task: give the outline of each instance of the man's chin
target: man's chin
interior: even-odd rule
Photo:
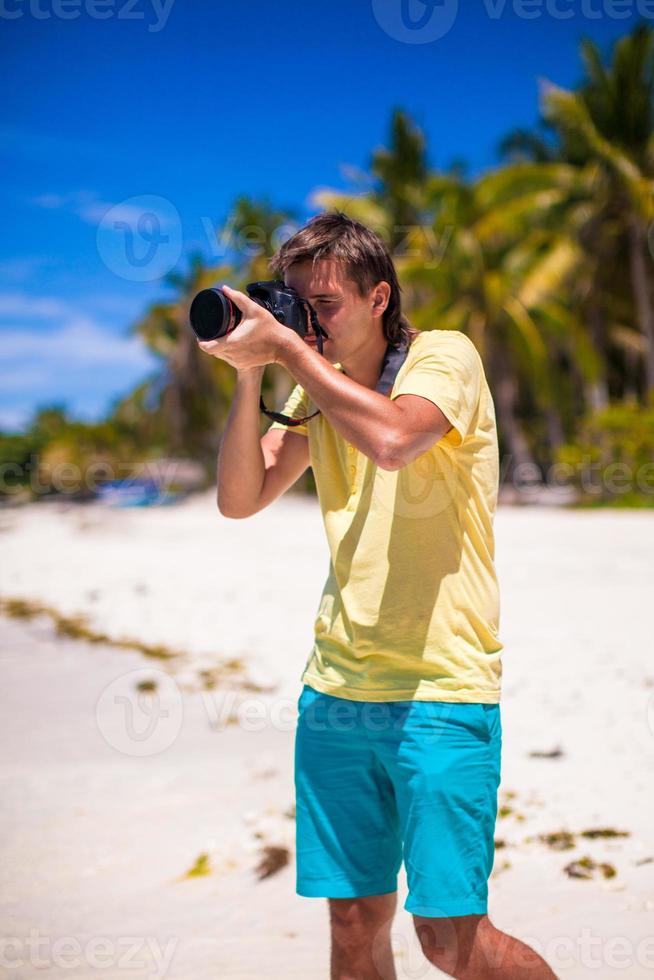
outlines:
[[[326,356],[332,345],[331,338],[323,338],[323,351]],[[304,343],[312,349],[318,350],[317,343],[315,339],[308,340],[305,336]]]

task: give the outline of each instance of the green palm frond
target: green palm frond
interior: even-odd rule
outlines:
[[[491,207],[538,192],[557,189],[570,191],[579,181],[578,169],[567,163],[561,162],[541,163],[523,162],[508,165],[484,174],[478,181],[475,187],[475,199],[482,208]]]
[[[524,279],[517,293],[516,297],[523,307],[530,309],[534,308],[553,295],[561,292],[562,288],[572,272],[578,267],[582,260],[582,252],[570,238],[561,238],[555,241],[543,257],[538,259]]]
[[[576,93],[570,92],[551,84],[543,100],[543,111],[547,118],[564,129],[573,130],[577,135],[582,137],[589,151],[597,155],[621,181],[637,212],[646,220],[654,220],[654,183],[642,175],[639,169],[626,153],[602,136],[592,119],[583,98]]]
[[[547,348],[537,324],[525,307],[517,297],[507,297],[504,302],[504,309],[520,334],[525,345],[536,361],[541,361],[547,358]]]
[[[311,208],[326,210],[341,210],[350,217],[374,228],[386,228],[389,223],[389,218],[384,208],[379,204],[375,202],[370,194],[366,193],[349,194],[327,188],[319,188],[310,194],[309,201]]]
[[[632,352],[640,356],[644,354],[647,348],[647,341],[643,335],[632,327],[617,323],[609,324],[608,331],[612,341],[615,345],[623,350]]]
[[[594,381],[599,378],[602,365],[600,355],[592,343],[586,326],[575,310],[569,309],[556,299],[551,299],[539,308],[539,318],[553,346],[567,353],[586,380]]]

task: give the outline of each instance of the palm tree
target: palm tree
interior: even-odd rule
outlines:
[[[267,197],[256,199],[240,196],[235,202],[228,223],[233,233],[233,252],[230,260],[241,277],[250,281],[269,278],[268,262],[267,257],[274,253],[281,242],[292,234],[297,222],[297,210],[290,208],[276,208]]]
[[[233,387],[232,370],[225,362],[209,357],[199,349],[188,319],[188,313],[193,296],[201,289],[233,277],[228,266],[208,268],[198,252],[190,256],[188,269],[184,272],[171,272],[165,278],[165,284],[178,292],[173,299],[153,303],[141,319],[131,326],[130,332],[141,336],[148,347],[163,360],[163,370],[148,382],[146,389],[138,392],[141,408],[150,400],[153,413],[158,416],[165,434],[166,448],[175,455],[196,456],[205,461],[214,458],[218,442],[219,425],[228,408],[228,397]],[[123,404],[117,409],[124,414],[127,409]]]
[[[297,226],[297,211],[293,208],[275,208],[268,198],[252,199],[242,196],[237,199],[232,211],[232,219],[237,249],[233,257],[234,265],[239,277],[244,283],[270,279],[274,276],[270,266],[269,258],[277,249],[279,245],[293,233]],[[268,397],[270,405],[282,407],[294,383],[281,365],[269,365],[264,379],[263,388],[264,401]]]
[[[370,170],[374,183],[372,198],[388,216],[388,245],[395,252],[408,231],[421,221],[421,196],[428,170],[425,136],[402,109],[396,108],[391,117],[388,148],[380,148],[374,152],[371,159]]]
[[[534,462],[534,435],[542,464],[564,442],[575,421],[579,389],[590,391],[602,368],[581,321],[565,299],[583,269],[584,254],[575,241],[574,226],[584,220],[584,205],[593,194],[593,173],[559,163],[524,164],[501,168],[471,184],[452,172],[427,175],[418,204],[423,215],[423,228],[415,228],[408,241],[409,251],[395,256],[414,323],[422,329],[441,328],[462,330],[472,338],[485,363],[497,408],[501,443],[510,455],[512,465]],[[322,191],[314,200],[323,207],[338,207],[373,225],[381,220],[378,198],[363,194],[350,199],[338,193]]]
[[[313,195],[314,205],[336,207],[376,228],[398,225],[398,217],[411,228],[400,249],[397,239],[394,257],[404,285],[413,321],[424,330],[435,326],[462,330],[470,335],[486,362],[498,408],[500,435],[516,464],[533,462],[534,456],[524,422],[530,418],[532,430],[540,416],[545,420],[545,440],[553,450],[565,440],[564,412],[569,426],[573,412],[574,386],[571,382],[565,396],[559,391],[562,362],[591,390],[601,369],[577,319],[561,302],[561,288],[570,283],[572,269],[579,269],[581,255],[560,220],[570,193],[583,201],[590,197],[589,174],[579,177],[573,169],[555,163],[506,167],[474,183],[467,182],[459,165],[445,172],[428,172],[424,136],[398,109],[392,118],[390,148],[374,154],[371,169],[378,182],[371,191],[349,195],[325,190]]]
[[[595,168],[594,196],[586,203],[586,220],[577,224],[578,239],[588,257],[583,313],[594,344],[605,365],[604,377],[592,392],[591,408],[603,408],[608,401],[608,374],[612,348],[619,349],[627,361],[642,352],[648,397],[654,395],[654,320],[652,289],[652,259],[647,240],[654,216],[654,30],[642,24],[615,44],[610,65],[605,66],[598,48],[587,38],[580,45],[586,74],[577,91],[569,92],[545,82],[541,104],[544,123],[554,131],[558,140],[557,159],[582,169]],[[543,159],[543,143],[535,136],[532,143],[518,131],[505,138],[501,149],[513,155],[531,151],[533,159]],[[614,300],[624,274],[629,284],[638,332],[630,331],[622,310]]]
[[[564,425],[561,418],[561,372],[558,356],[562,349],[562,321],[567,318],[569,355],[578,352],[583,337],[559,301],[562,290],[579,264],[580,254],[564,230],[559,230],[551,219],[563,196],[562,188],[573,176],[556,168],[516,166],[487,174],[471,185],[435,177],[426,197],[432,196],[437,232],[448,226],[453,230],[441,262],[431,270],[428,262],[410,261],[404,275],[408,282],[424,281],[431,284],[432,302],[423,305],[421,316],[426,322],[468,333],[486,363],[497,408],[501,438],[515,465],[534,462],[534,452],[526,424],[530,419],[532,430],[541,416],[545,421],[545,439],[552,450],[564,441]],[[590,369],[587,355],[579,359],[580,370]],[[547,462],[541,450],[541,462]]]
[[[225,222],[216,228],[216,239],[224,262],[211,266],[197,251],[190,255],[186,271],[173,271],[165,277],[164,284],[176,291],[175,297],[153,303],[131,328],[163,362],[161,369],[115,406],[115,419],[128,419],[161,448],[176,455],[195,456],[208,465],[215,460],[221,432],[233,394],[236,374],[230,364],[200,351],[189,322],[189,309],[193,298],[199,290],[227,281],[242,290],[249,281],[271,278],[267,256],[274,248],[278,234],[291,233],[292,211],[273,208],[268,201],[239,197]],[[287,395],[288,379],[283,369],[271,367],[272,380],[264,377],[263,394],[277,404]]]

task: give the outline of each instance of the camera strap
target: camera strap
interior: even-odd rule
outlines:
[[[374,390],[385,395],[390,392],[399,371],[407,356],[410,344],[404,337],[399,347],[394,347],[389,341],[384,355],[379,379]],[[320,409],[306,417],[298,418],[291,418],[281,413],[268,410],[260,395],[260,410],[272,419],[289,426],[295,426],[303,424],[320,413]]]
[[[404,339],[398,348],[388,343],[382,364],[382,369],[375,390],[383,394],[390,392],[396,377],[407,356],[409,348],[409,344],[406,338],[402,338]]]

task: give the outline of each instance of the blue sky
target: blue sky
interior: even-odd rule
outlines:
[[[282,0],[278,3],[193,0],[2,0],[0,7],[1,78],[5,94],[0,111],[0,144],[5,176],[1,189],[5,232],[0,241],[0,428],[20,430],[38,405],[64,402],[76,417],[95,419],[155,367],[154,359],[128,330],[151,301],[169,296],[160,276],[171,268],[184,268],[187,252],[199,247],[209,258],[217,252],[211,229],[226,220],[237,195],[266,196],[276,205],[295,207],[304,218],[314,213],[309,196],[317,187],[348,187],[344,164],[366,169],[373,149],[385,144],[392,108],[404,107],[427,134],[431,164],[438,168],[463,158],[472,176],[497,164],[497,141],[514,126],[531,126],[537,121],[539,77],[572,88],[581,75],[578,40],[589,35],[604,49],[642,18],[654,22],[654,3],[641,0],[467,0],[335,0]]]

